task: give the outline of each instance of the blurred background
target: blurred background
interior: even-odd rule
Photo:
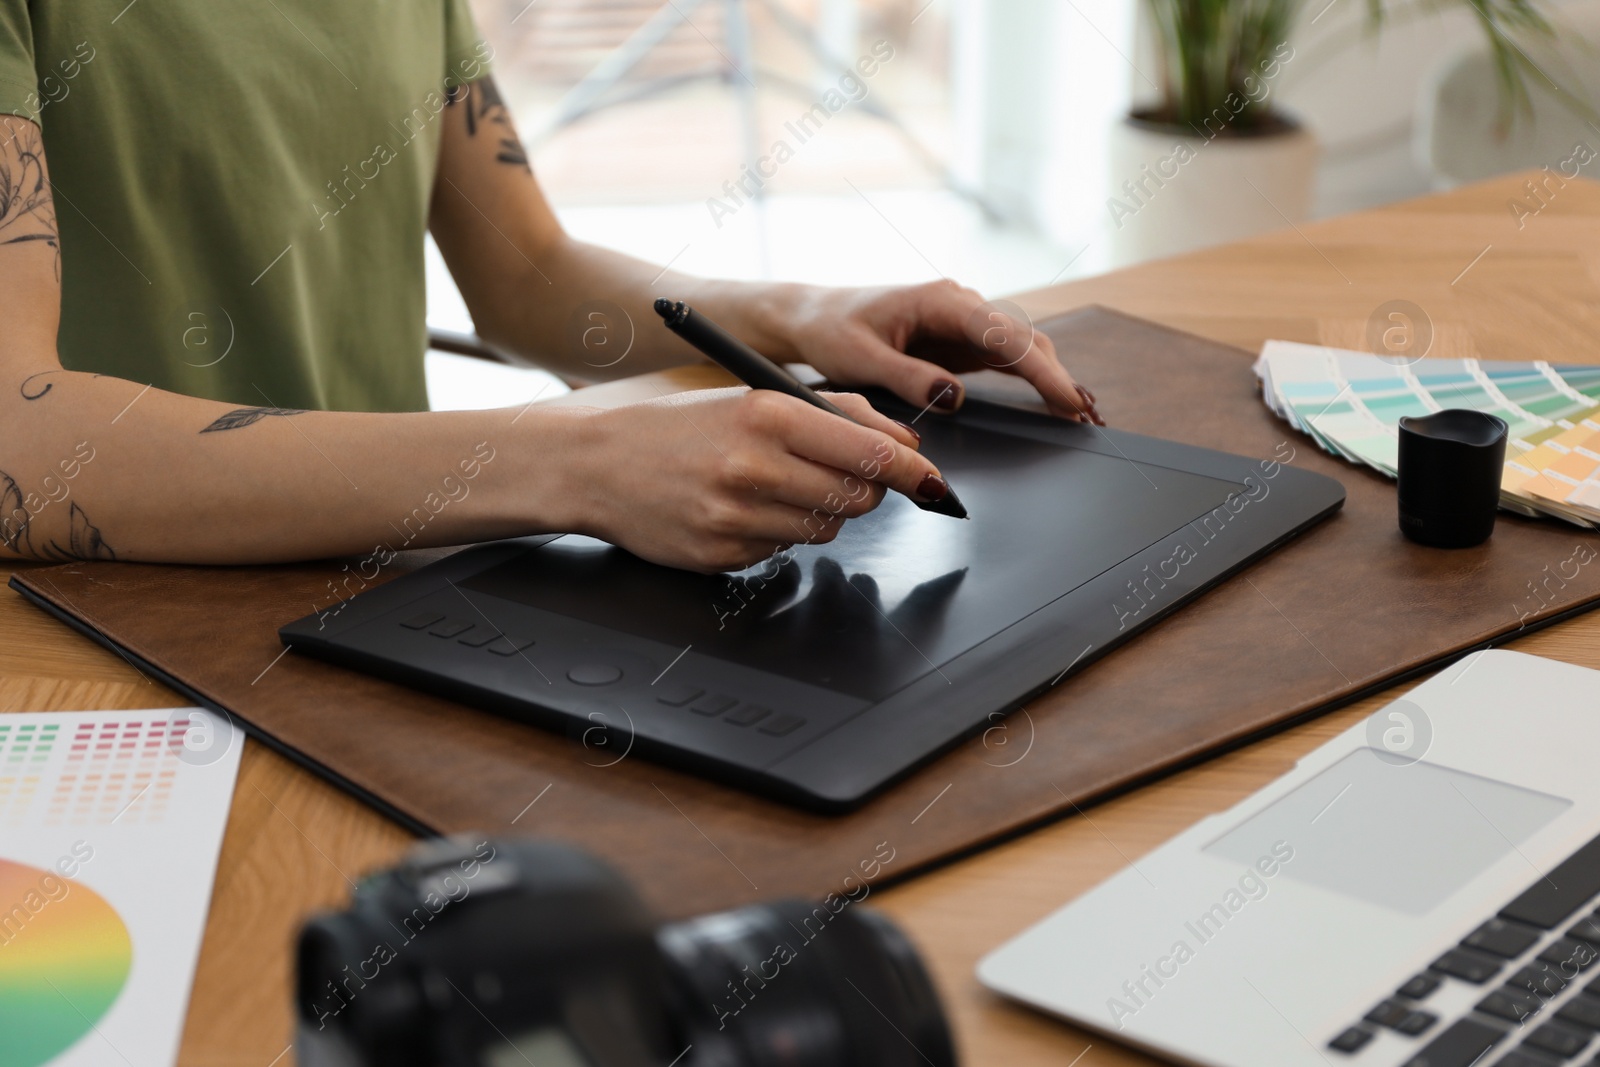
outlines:
[[[1551,20],[1541,32],[1515,20],[1530,0],[1484,0],[1510,14],[1491,26],[1468,0],[1385,3],[1383,21],[1374,24],[1368,0],[1218,0],[1241,14],[1264,8],[1288,17],[1253,71],[1249,115],[1285,118],[1284,128],[1249,136],[1205,122],[1127,121],[1171,99],[1171,45],[1160,20],[1197,4],[1184,0],[471,0],[481,32],[494,48],[496,80],[527,145],[536,174],[570,234],[695,274],[842,284],[916,283],[948,275],[995,297],[1526,167],[1592,176],[1600,166],[1578,149],[1600,145],[1591,91],[1600,81],[1600,0],[1553,0],[1532,6]],[[431,352],[428,383],[435,408],[502,405],[566,389],[549,376]],[[429,323],[467,333],[472,324],[437,254],[430,247]],[[1521,70],[1521,98],[1508,95],[1496,68],[1497,50]]]

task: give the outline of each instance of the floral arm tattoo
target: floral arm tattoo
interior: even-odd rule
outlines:
[[[38,126],[24,121],[6,147],[11,151],[0,150],[0,247],[40,241],[55,251],[55,277],[60,281],[60,251],[55,207],[45,172],[42,142]]]

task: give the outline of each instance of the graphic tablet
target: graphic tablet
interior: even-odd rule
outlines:
[[[284,643],[307,653],[571,735],[596,766],[622,758],[656,759],[814,810],[849,810],[905,773],[1050,688],[1229,574],[1340,508],[1345,494],[1338,482],[1264,458],[1240,457],[973,401],[957,416],[919,418],[924,450],[962,495],[972,518],[963,521],[925,512],[893,493],[868,516],[848,521],[832,544],[804,544],[738,574],[706,576],[653,565],[602,542],[576,535],[530,538],[479,545],[280,629]],[[872,395],[877,407],[906,422],[917,414],[885,395]]]

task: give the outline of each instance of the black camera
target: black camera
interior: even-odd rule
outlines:
[[[911,944],[886,918],[855,903],[859,896],[831,894],[820,904],[785,899],[660,926],[621,876],[581,851],[555,842],[481,841],[457,837],[424,842],[397,868],[364,879],[347,910],[312,919],[301,932],[297,965],[297,1054],[300,1067],[833,1067],[954,1067],[957,1060],[937,995]]]

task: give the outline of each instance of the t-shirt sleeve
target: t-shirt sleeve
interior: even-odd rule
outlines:
[[[38,122],[39,112],[32,29],[28,0],[0,0],[0,114],[20,115]],[[454,3],[464,4],[464,0],[450,0]]]
[[[447,87],[472,82],[489,74],[492,49],[479,33],[471,11],[469,0],[445,0],[445,55],[447,67]],[[0,4],[21,4],[24,0],[0,0]]]

